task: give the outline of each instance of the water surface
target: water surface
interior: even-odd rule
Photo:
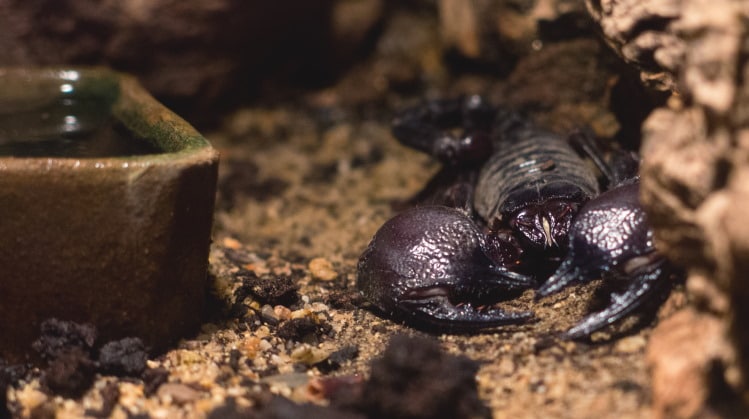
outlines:
[[[160,153],[160,149],[144,139],[137,138],[111,116],[111,110],[108,103],[92,99],[63,98],[51,104],[35,109],[25,109],[16,111],[6,108],[0,110],[0,156],[25,157],[52,157],[85,158],[134,156]]]

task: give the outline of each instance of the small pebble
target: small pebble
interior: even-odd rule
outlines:
[[[187,385],[179,383],[166,383],[159,386],[158,393],[159,397],[168,397],[176,403],[179,404],[183,404],[195,401],[201,397],[201,393]]]
[[[261,382],[269,385],[290,387],[294,388],[307,385],[310,379],[310,377],[305,373],[288,373],[284,374],[278,374],[265,377],[261,379]]]
[[[259,350],[262,350],[262,342],[266,342],[254,336],[250,336],[245,340],[241,346],[241,350],[248,359],[254,359],[257,355]]]
[[[515,371],[515,364],[510,357],[504,357],[500,362],[498,366],[499,373],[505,376],[511,376]]]
[[[15,397],[18,403],[26,409],[31,410],[42,404],[49,399],[48,398],[47,395],[37,389],[30,386],[24,386],[19,390],[15,392]]]
[[[269,341],[264,339],[260,341],[260,349],[264,351],[267,351],[273,348],[273,347]]]
[[[261,307],[260,315],[261,319],[265,322],[269,324],[274,326],[278,324],[280,320],[278,316],[271,305],[265,305]]]
[[[633,353],[638,352],[644,349],[647,343],[645,338],[641,336],[630,336],[621,339],[616,343],[615,348],[616,351],[622,353]]]
[[[590,335],[590,340],[593,342],[598,342],[607,341],[611,339],[611,334],[607,332],[601,331],[597,331],[599,332],[595,332]]]
[[[177,350],[176,352],[178,365],[184,365],[199,364],[205,361],[204,359],[199,353],[187,350]]]
[[[330,356],[330,352],[328,351],[305,344],[303,344],[294,349],[291,353],[290,356],[292,360],[308,365],[313,365],[323,361]]]
[[[242,247],[241,243],[237,240],[233,238],[228,237],[223,239],[223,245],[228,248],[236,250]]]
[[[276,305],[273,309],[276,315],[279,320],[287,320],[291,318],[292,313],[290,309],[284,306],[280,305]]]
[[[316,312],[327,312],[329,311],[329,307],[323,303],[317,302],[313,302],[315,303],[310,304],[312,310]]]
[[[309,262],[308,267],[313,278],[323,281],[332,281],[338,277],[338,273],[335,271],[331,262],[324,258],[314,258]]]
[[[262,370],[268,367],[268,363],[266,359],[262,357],[257,357],[252,360],[253,367],[254,366],[257,370]]]
[[[561,341],[563,342],[559,342],[559,346],[563,348],[567,353],[573,353],[577,348],[577,344],[573,341]]]
[[[300,309],[294,311],[290,313],[290,318],[293,319],[297,319],[306,317],[312,312],[308,309]]]
[[[270,336],[270,329],[265,325],[260,325],[255,331],[255,336],[259,338],[265,338],[269,336]]]

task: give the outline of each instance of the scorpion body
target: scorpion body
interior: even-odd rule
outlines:
[[[653,247],[652,233],[637,198],[636,159],[629,153],[619,153],[616,160],[608,163],[588,138],[577,138],[577,144],[599,168],[607,184],[615,187],[600,195],[597,176],[567,138],[542,129],[516,113],[488,106],[481,98],[474,96],[459,100],[436,101],[404,111],[393,123],[393,135],[402,143],[431,154],[457,175],[461,185],[443,190],[442,204],[457,207],[423,206],[407,210],[386,223],[375,235],[359,261],[357,285],[364,296],[382,311],[416,326],[449,331],[484,328],[529,320],[531,313],[509,313],[496,308],[482,310],[489,296],[511,296],[513,291],[530,288],[541,282],[537,299],[554,293],[572,283],[588,281],[604,275],[629,280],[629,286],[604,310],[589,316],[564,335],[568,338],[581,338],[625,316],[649,298],[671,275],[671,269]],[[458,137],[449,130],[457,125],[465,129]]]
[[[475,212],[491,226],[501,226],[505,220],[509,220],[509,227],[521,232],[527,243],[545,248],[562,245],[572,217],[576,211],[578,205],[598,195],[598,181],[582,159],[561,136],[545,131],[526,123],[515,124],[509,129],[502,129],[493,142],[494,151],[483,166],[479,174],[473,201]]]

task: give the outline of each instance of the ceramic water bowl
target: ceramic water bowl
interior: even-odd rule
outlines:
[[[219,155],[197,131],[150,96],[132,77],[101,69],[0,69],[0,357],[17,361],[28,355],[31,342],[38,336],[40,323],[48,317],[95,324],[102,340],[138,335],[155,352],[163,349],[200,325],[205,295],[207,263]]]

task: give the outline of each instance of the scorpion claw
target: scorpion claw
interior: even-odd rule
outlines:
[[[533,277],[514,272],[501,266],[493,265],[489,267],[490,275],[483,279],[482,280],[482,287],[490,287],[495,288],[499,286],[503,287],[509,290],[513,290],[517,289],[522,290],[530,288],[535,285],[535,281]]]
[[[603,310],[589,315],[563,334],[563,338],[570,339],[577,339],[584,338],[597,331],[623,318],[641,306],[670,282],[663,280],[666,276],[670,275],[670,271],[667,267],[665,260],[661,258],[655,261],[647,270],[633,277],[629,277],[630,284],[623,292],[612,294],[611,299],[611,304]]]
[[[563,263],[561,264],[557,270],[540,288],[536,290],[535,299],[537,300],[556,293],[573,283],[581,277],[582,269],[571,262],[573,260],[568,259]]]
[[[624,317],[650,299],[656,290],[669,283],[666,279],[672,273],[665,260],[658,255],[653,246],[652,232],[638,200],[638,183],[630,183],[606,192],[583,206],[573,222],[569,235],[569,252],[557,270],[537,292],[536,299],[555,293],[573,282],[583,283],[599,277],[606,273],[629,282],[627,288],[621,293],[611,295],[611,304],[603,310],[588,316],[564,334],[564,338],[573,339],[582,338]]]
[[[441,206],[423,206],[406,211],[386,222],[375,235],[359,261],[357,285],[364,296],[383,312],[399,316],[413,326],[430,326],[439,325],[451,329],[480,329],[524,321],[531,317],[531,313],[509,313],[496,309],[482,311],[475,308],[505,298],[508,293],[534,286],[533,278],[509,270],[490,255],[515,253],[498,249],[498,242],[487,246],[487,236],[480,231],[473,221],[460,210]]]
[[[435,327],[442,331],[450,331],[455,332],[487,329],[512,324],[518,324],[523,323],[533,318],[533,312],[509,312],[496,308],[481,310],[469,303],[454,306],[446,297],[435,297],[424,300],[417,300],[403,301],[398,305],[401,310],[399,315],[405,320],[414,320],[418,325]]]

